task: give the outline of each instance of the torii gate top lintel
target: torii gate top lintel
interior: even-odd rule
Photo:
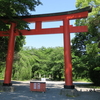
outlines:
[[[71,20],[72,19],[86,18],[87,17],[89,12],[91,12],[92,8],[89,6],[90,7],[86,7],[81,9],[71,11],[63,12],[56,13],[42,14],[35,15],[25,16],[20,16],[20,20],[21,19],[27,22],[31,23],[35,23],[35,29],[31,29],[31,31],[24,30],[20,30],[20,31],[22,34],[23,35],[34,35],[49,34],[56,34],[63,33],[63,27],[64,25],[58,28],[54,28],[42,29],[42,22],[57,21],[63,21],[65,19]],[[78,26],[74,27],[71,25],[69,25],[70,33],[79,32],[86,32],[88,30],[87,27],[88,26]],[[7,34],[4,33],[10,33],[10,30],[5,32],[4,31],[0,31],[0,36],[10,36]],[[17,32],[13,34],[16,36],[20,35],[18,34],[20,33],[16,31]],[[2,18],[6,20],[8,18],[4,17],[6,18]],[[18,17],[13,17],[16,19],[18,19]]]
[[[89,6],[81,9],[69,11],[63,12],[54,13],[42,14],[34,15],[26,16],[22,16],[21,18],[26,21],[30,22],[39,21],[56,21],[64,19],[66,17],[69,19],[75,19],[82,18],[86,18],[88,16],[88,12],[91,12],[92,8]]]
[[[86,12],[91,12],[92,8],[89,6],[81,9],[69,11],[63,12],[54,13],[42,14],[35,15],[25,16],[21,16],[22,19],[35,18],[48,17],[57,16],[55,17],[63,15],[68,15],[66,16],[78,13],[84,12],[88,11]],[[75,19],[76,19],[76,18],[75,17]]]

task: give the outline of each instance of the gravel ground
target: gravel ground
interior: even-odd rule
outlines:
[[[12,82],[14,87],[15,87],[15,92],[0,92],[0,100],[100,100],[100,89],[95,89],[95,92],[92,88],[92,91],[90,88],[86,88],[76,87],[76,88],[79,92],[80,95],[76,97],[68,97],[60,94],[60,92],[63,87],[64,82],[51,82],[53,81],[49,82],[51,81],[48,82],[47,80],[46,85],[46,91],[45,93],[39,92],[31,92],[30,89],[30,81],[20,82],[22,81],[18,82],[20,81],[14,81]],[[74,84],[88,84],[86,83],[78,83],[74,82]]]

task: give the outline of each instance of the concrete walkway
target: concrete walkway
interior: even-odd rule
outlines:
[[[68,97],[60,94],[60,92],[63,87],[64,82],[57,82],[47,81],[46,84],[46,91],[45,93],[39,92],[31,92],[30,89],[30,81],[20,82],[22,81],[14,81],[12,82],[14,87],[15,87],[15,92],[0,92],[0,99],[3,100],[100,100],[100,89],[95,89],[95,92],[92,88],[92,91],[90,88],[76,87],[76,88],[79,92],[80,95],[76,97]],[[74,82],[75,86],[77,84],[88,84],[86,83],[82,83]]]

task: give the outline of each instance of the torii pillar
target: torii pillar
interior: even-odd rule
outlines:
[[[65,83],[64,88],[69,89],[74,89],[74,86],[72,82],[73,82],[72,79],[72,69],[71,56],[71,52],[70,39],[70,30],[68,29],[70,29],[69,25],[69,21],[67,18],[63,20],[63,24],[64,28],[63,27],[64,31],[63,35],[64,39],[64,55],[65,69]]]
[[[6,68],[4,80],[3,86],[11,86],[12,85],[11,81],[12,71],[13,61],[14,51],[15,41],[15,37],[14,33],[15,23],[11,23],[11,25],[9,35],[8,48],[6,60]]]

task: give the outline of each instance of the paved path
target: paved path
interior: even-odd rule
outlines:
[[[29,81],[23,82],[19,81],[21,82],[16,81],[18,82],[14,81],[13,84],[13,85],[15,88],[16,89],[15,92],[0,92],[0,100],[100,100],[100,89],[94,90],[97,92],[89,92],[90,89],[89,88],[85,88],[77,87],[75,88],[79,91],[80,95],[77,97],[73,97],[75,98],[64,96],[65,95],[60,95],[60,92],[63,87],[64,82],[51,82],[53,81],[46,82],[46,88],[47,88],[45,93],[37,92],[31,92],[30,89],[30,85],[29,87],[30,82]],[[73,83],[76,84],[80,84],[78,83]],[[84,83],[79,83],[82,84]]]

